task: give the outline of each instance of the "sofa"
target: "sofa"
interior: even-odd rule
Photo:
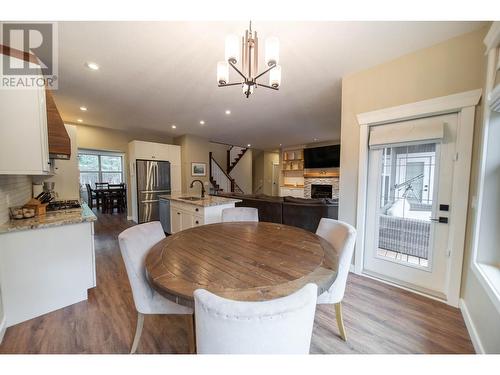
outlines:
[[[242,202],[236,203],[236,207],[250,207],[257,208],[259,212],[259,221],[278,223],[293,226],[305,229],[311,232],[315,232],[318,226],[319,222],[323,217],[327,218],[338,219],[338,201],[333,199],[309,199],[290,197],[278,197],[261,194],[251,195],[245,195],[233,193],[222,193],[218,195],[242,200]]]

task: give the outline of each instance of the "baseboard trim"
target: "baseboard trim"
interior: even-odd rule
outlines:
[[[4,316],[1,321],[0,324],[0,343],[1,345],[7,328],[6,325],[6,317]]]
[[[467,329],[475,350],[479,354],[486,354],[475,326],[471,317],[464,299],[459,299],[459,307],[462,313],[463,318]]]
[[[355,266],[356,265],[352,264],[351,263],[349,271],[353,273],[355,273]]]
[[[450,305],[447,301],[440,298],[436,296],[419,291],[393,282],[392,281],[383,279],[367,273],[366,272],[362,272],[359,276],[365,277],[394,287],[425,297],[454,307],[458,307],[456,306]]]
[[[127,220],[129,221],[133,220],[133,217],[131,216],[127,216]]]

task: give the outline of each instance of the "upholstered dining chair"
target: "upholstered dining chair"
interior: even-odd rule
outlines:
[[[154,245],[165,237],[160,221],[154,221],[131,227],[120,233],[118,237],[120,249],[125,265],[132,291],[134,303],[138,314],[136,331],[131,350],[131,354],[136,352],[142,332],[144,321],[145,314],[178,314],[191,315],[193,310],[175,303],[163,297],[159,294],[151,287],[146,278],[145,261],[146,254]],[[190,320],[189,325],[193,324]]]
[[[203,289],[199,289],[194,292],[197,350],[197,354],[309,354],[317,295],[317,284],[307,284],[300,290],[288,296],[272,300],[259,302],[235,301],[220,297]]]
[[[332,246],[337,254],[338,258],[338,273],[336,278],[329,290],[320,295],[317,302],[319,304],[334,304],[335,308],[337,322],[341,338],[345,341],[347,340],[343,319],[341,303],[344,295],[348,275],[353,255],[356,236],[356,229],[350,225],[341,221],[327,218],[322,218],[317,229],[316,234],[328,241]]]
[[[259,220],[258,213],[258,209],[249,207],[235,207],[233,208],[227,208],[222,210],[222,222],[230,222],[245,221],[258,222]]]

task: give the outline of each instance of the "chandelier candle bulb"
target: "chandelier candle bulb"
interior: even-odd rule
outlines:
[[[235,64],[239,61],[240,57],[240,45],[238,36],[234,35],[229,35],[226,37],[225,46],[225,60],[230,63]]]
[[[217,78],[218,84],[222,85],[226,84],[229,80],[229,65],[226,61],[222,61],[217,63]]]
[[[279,42],[278,38],[274,37],[269,37],[266,39],[265,46],[265,61],[268,66],[277,65],[279,61]]]
[[[252,25],[250,21],[249,29],[246,30],[240,41],[236,35],[230,35],[226,37],[225,50],[225,61],[217,63],[217,78],[219,87],[237,86],[241,85],[243,93],[248,98],[258,86],[278,91],[281,84],[281,67],[277,65],[279,58],[279,40],[275,37],[271,37],[266,40],[265,55],[266,67],[259,72],[259,43],[256,31],[252,31]],[[232,68],[240,77],[239,81],[229,83],[229,68]],[[265,74],[269,74],[270,85],[259,82]]]
[[[271,86],[275,88],[278,88],[281,84],[281,66],[277,65],[274,69],[270,71],[269,79],[270,85]]]

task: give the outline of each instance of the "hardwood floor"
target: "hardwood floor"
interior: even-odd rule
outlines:
[[[320,305],[317,310],[310,353],[474,353],[472,345],[459,310],[433,300],[366,278],[350,274],[343,305],[344,320],[348,339],[347,343],[339,338],[333,305]],[[8,328],[0,348],[1,353],[128,353],[133,339],[136,317],[131,291],[117,242],[117,235],[133,223],[127,222],[124,215],[112,215],[102,214],[95,226],[97,277],[97,287],[90,291],[88,300]],[[137,353],[188,353],[188,329],[182,316],[146,316],[142,338]]]

